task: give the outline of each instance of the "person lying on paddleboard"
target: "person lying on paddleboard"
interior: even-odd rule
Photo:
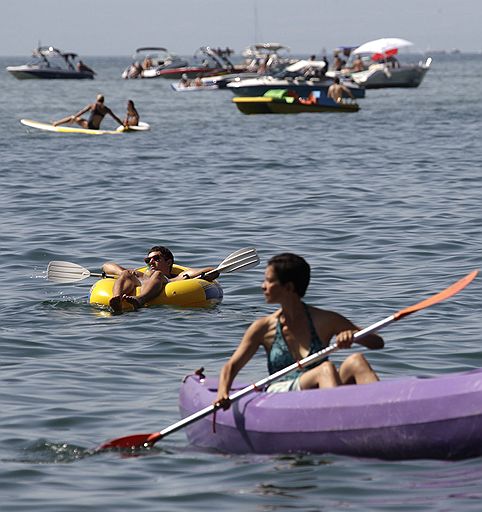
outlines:
[[[272,257],[268,262],[262,287],[266,302],[270,304],[280,304],[281,308],[269,315],[254,321],[246,331],[238,347],[220,373],[217,398],[215,403],[226,409],[230,407],[229,392],[235,377],[254,355],[261,346],[265,349],[268,361],[268,371],[272,374],[328,346],[331,338],[336,335],[336,343],[339,348],[350,348],[354,340],[353,335],[360,329],[341,314],[307,305],[302,300],[310,280],[310,265],[301,257],[291,253],[285,253]],[[279,392],[317,388],[325,388],[348,384],[360,384],[378,381],[378,377],[362,353],[354,353],[347,357],[338,369],[327,359],[291,373],[269,385],[267,392]],[[383,339],[374,333],[360,339],[359,343],[370,349],[381,349],[384,345]]]
[[[144,306],[146,302],[156,297],[161,293],[168,282],[202,276],[206,273],[212,271],[214,267],[208,267],[201,269],[192,269],[182,272],[178,275],[172,274],[172,268],[174,261],[174,256],[168,248],[161,246],[154,246],[148,252],[145,262],[148,270],[127,269],[113,262],[106,262],[102,268],[106,274],[119,276],[115,281],[113,289],[113,295],[108,304],[114,312],[118,313],[122,312],[122,301],[128,302],[136,309]],[[213,281],[220,273],[216,272],[205,278]],[[136,287],[140,287],[140,293],[136,296]]]
[[[126,116],[123,123],[125,127],[130,126],[138,126],[140,118],[139,114],[135,107],[134,103],[132,100],[128,100],[127,105],[127,109]]]
[[[76,123],[82,127],[82,128],[96,130],[100,129],[100,125],[106,114],[108,114],[123,127],[124,123],[104,104],[104,95],[98,94],[96,99],[96,103],[90,104],[85,107],[76,114],[62,119],[53,123],[53,126],[57,126],[69,123]],[[90,113],[88,120],[82,118],[81,116],[89,111]]]

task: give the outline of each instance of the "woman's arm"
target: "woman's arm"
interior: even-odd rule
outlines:
[[[310,308],[318,335],[322,341],[328,342],[332,337],[336,336],[336,343],[339,348],[350,348],[354,341],[359,344],[371,349],[380,349],[384,347],[384,342],[383,338],[376,334],[371,334],[364,337],[358,341],[355,341],[354,334],[361,329],[342,315],[336,312],[320,310],[317,308]]]
[[[219,403],[223,409],[228,409],[230,405],[229,398],[229,392],[232,384],[236,376],[239,372],[251,359],[257,351],[263,341],[267,323],[267,317],[255,321],[246,331],[238,347],[224,366],[221,371],[218,384],[218,395],[215,403]]]

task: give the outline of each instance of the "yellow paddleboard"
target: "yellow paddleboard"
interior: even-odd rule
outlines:
[[[96,135],[115,134],[120,134],[133,131],[145,131],[150,129],[149,124],[140,122],[138,126],[134,126],[127,128],[120,126],[115,130],[100,130],[87,129],[79,127],[67,126],[63,125],[59,126],[54,126],[50,124],[27,119],[21,119],[20,123],[28,127],[50,132],[63,133],[88,134]]]

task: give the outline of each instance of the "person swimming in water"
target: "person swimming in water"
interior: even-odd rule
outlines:
[[[100,94],[96,98],[96,102],[85,107],[76,114],[62,119],[53,123],[53,126],[58,126],[63,124],[76,123],[83,128],[95,130],[100,129],[100,125],[106,115],[108,114],[123,127],[124,125],[121,119],[114,114],[104,103],[104,96]],[[89,118],[86,120],[80,116],[88,112],[90,112]]]

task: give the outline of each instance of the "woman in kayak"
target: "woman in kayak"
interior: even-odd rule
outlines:
[[[229,408],[229,391],[234,378],[254,355],[260,346],[264,347],[268,360],[268,371],[272,374],[328,346],[331,338],[336,335],[336,343],[339,348],[350,348],[354,341],[354,334],[360,329],[341,314],[307,305],[302,300],[310,280],[310,266],[302,257],[289,253],[284,253],[270,259],[267,266],[262,287],[266,302],[270,304],[280,304],[281,308],[269,315],[254,321],[246,331],[240,344],[222,370],[219,379],[217,402],[224,408]],[[346,358],[337,370],[334,364],[326,359],[311,366],[287,374],[283,380],[272,383],[268,388],[268,392],[276,392],[317,388],[325,388],[348,384],[360,384],[374,382],[379,380],[362,353],[354,353]],[[361,339],[358,343],[370,349],[382,349],[385,343],[379,335],[372,334]]]

